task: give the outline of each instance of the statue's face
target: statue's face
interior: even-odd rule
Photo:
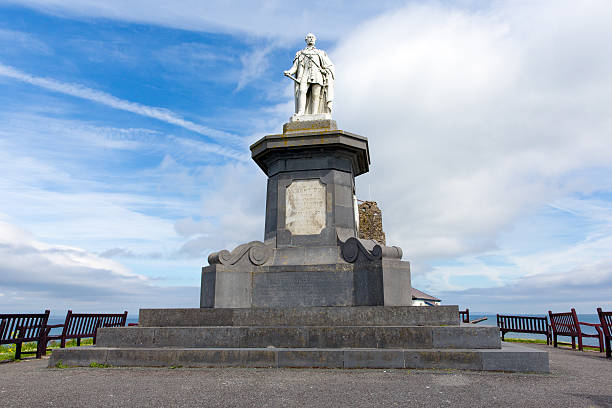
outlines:
[[[305,41],[308,46],[314,46],[316,41],[316,37],[312,34],[308,34],[305,39]]]

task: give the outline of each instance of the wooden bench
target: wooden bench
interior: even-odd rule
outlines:
[[[612,311],[608,312],[603,312],[601,308],[598,308],[597,310],[599,317],[603,334],[605,338],[606,357],[611,359],[612,355],[611,343],[612,339]]]
[[[16,344],[15,355],[15,359],[21,359],[21,354],[36,354],[36,358],[41,358],[45,353],[47,326],[50,311],[46,310],[43,314],[0,314],[0,344]],[[37,351],[22,351],[22,344],[25,342],[33,342],[37,342]]]
[[[599,339],[599,346],[600,352],[604,352],[603,345],[603,336],[600,324],[595,324],[583,322],[579,322],[575,309],[573,307],[570,312],[560,313],[555,313],[549,312],[550,321],[554,343],[554,347],[557,347],[557,335],[568,336],[572,338],[572,349],[575,349],[576,337],[578,340],[578,346],[579,350],[583,351],[583,337],[591,337]],[[597,334],[587,334],[582,332],[581,325],[593,327],[597,330]]]
[[[497,314],[497,325],[500,329],[502,341],[504,340],[506,333],[511,332],[521,333],[542,334],[546,336],[547,345],[551,344],[551,335],[547,317],[525,316],[521,316],[503,315]]]
[[[78,347],[82,338],[93,338],[93,344],[96,342],[97,329],[101,327],[121,327],[125,326],[128,312],[126,311],[121,314],[98,314],[74,313],[69,309],[64,324],[52,325],[46,326],[50,329],[55,328],[62,328],[62,333],[58,335],[47,335],[47,341],[54,340],[60,340],[60,347],[65,349],[66,341],[70,339],[76,339]]]
[[[460,310],[459,311],[459,317],[460,321],[464,323],[469,323],[470,321],[469,310],[467,307],[464,311]]]

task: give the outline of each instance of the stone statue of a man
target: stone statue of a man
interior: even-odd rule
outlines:
[[[310,33],[305,36],[306,47],[296,53],[292,67],[283,73],[295,81],[295,113],[291,120],[298,120],[305,115],[319,115],[330,118],[333,104],[334,90],[333,86],[335,77],[335,68],[325,51],[315,48],[316,38],[314,34]]]

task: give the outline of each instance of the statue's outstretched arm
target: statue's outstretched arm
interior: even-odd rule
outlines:
[[[292,67],[288,70],[283,72],[286,74],[291,75],[295,75],[297,71],[299,56],[299,51],[295,56]]]

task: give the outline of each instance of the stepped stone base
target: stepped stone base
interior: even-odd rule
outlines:
[[[459,325],[457,306],[422,307],[406,306],[384,307],[361,306],[353,307],[258,308],[141,309],[138,327],[98,328],[96,346],[54,350],[49,362],[50,368],[59,363],[70,366],[87,366],[93,363],[122,366],[246,367],[377,368],[425,368],[536,372],[548,372],[548,354],[544,351],[533,350],[516,345],[502,345],[497,326]]]
[[[395,327],[389,326],[326,326],[280,327],[236,326],[232,327],[156,327],[102,328],[98,330],[97,345],[103,347],[124,347],[129,348],[146,347],[245,348],[274,347],[279,348],[405,348],[426,349],[433,348],[448,349],[488,349],[501,347],[498,328],[491,326],[476,327],[404,326]]]
[[[82,347],[54,350],[48,365],[52,368],[59,363],[69,366],[89,366],[92,362],[120,367],[168,367],[172,366],[195,367],[309,368],[395,368],[422,369],[453,369],[544,373],[549,373],[548,353],[513,344],[504,345],[501,349],[379,349],[257,348],[132,348]]]

